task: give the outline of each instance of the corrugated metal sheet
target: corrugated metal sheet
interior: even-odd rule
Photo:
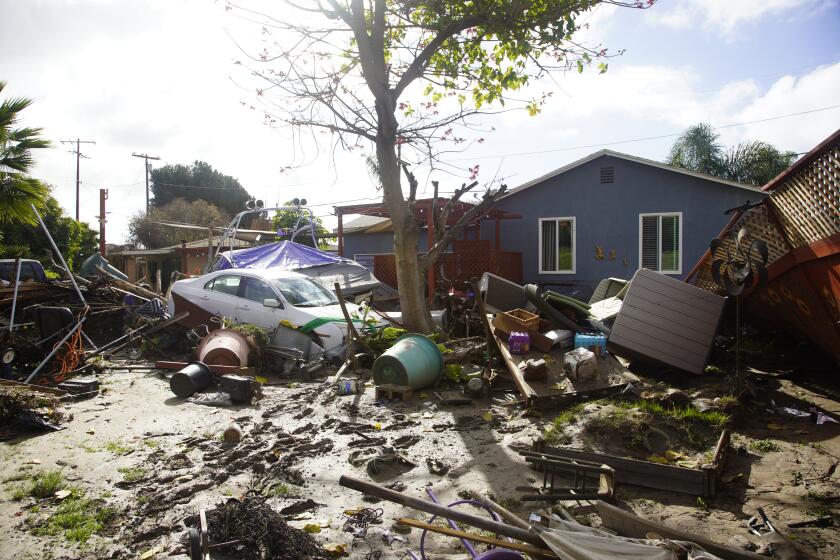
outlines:
[[[725,302],[724,298],[662,274],[646,269],[639,269],[636,273],[625,297],[624,302],[608,339],[608,349],[613,353],[633,359],[649,360],[698,374],[702,373],[707,361]]]

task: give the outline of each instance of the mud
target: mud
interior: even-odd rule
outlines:
[[[341,474],[371,479],[423,499],[429,485],[446,504],[469,492],[491,495],[525,518],[532,507],[517,501],[517,488],[537,479],[509,444],[528,443],[543,433],[553,413],[534,414],[517,406],[502,406],[509,395],[502,393],[472,406],[440,406],[430,392],[406,403],[374,404],[372,386],[362,394],[338,397],[333,387],[315,383],[264,387],[264,398],[254,405],[212,409],[173,397],[164,378],[137,371],[114,371],[101,377],[106,392],[94,399],[65,405],[74,418],[62,431],[2,444],[1,480],[43,469],[61,469],[68,482],[117,509],[116,519],[81,547],[58,537],[36,536],[30,526],[56,506],[48,501],[10,500],[15,481],[0,485],[0,558],[133,558],[152,550],[157,558],[184,557],[189,520],[202,508],[213,509],[230,498],[260,494],[294,528],[317,525],[313,538],[322,545],[341,544],[356,558],[364,558],[372,551],[382,551],[382,558],[399,558],[409,549],[417,551],[420,533],[393,527],[396,517],[423,515],[387,502],[378,502],[336,485]],[[763,396],[749,407],[736,424],[732,459],[724,475],[724,489],[716,498],[700,502],[697,497],[625,487],[619,490],[619,502],[643,515],[732,544],[761,543],[746,530],[746,522],[760,504],[784,533],[813,558],[840,557],[840,538],[835,528],[786,529],[786,523],[838,512],[836,463],[840,454],[840,430],[836,424],[816,425],[778,415]],[[840,406],[822,391],[779,380],[772,392],[804,403],[815,401],[830,413],[840,414]],[[368,507],[382,510],[381,518],[358,539],[345,530],[345,511]],[[427,539],[427,554],[434,558],[464,558],[464,551],[456,540],[435,534]],[[242,427],[243,437],[238,445],[224,444],[220,434],[233,422]],[[778,450],[763,453],[750,448],[750,441],[772,438]],[[142,475],[128,482],[124,474],[129,468],[142,469]],[[585,506],[574,513],[598,523]],[[221,549],[210,557],[227,558]]]

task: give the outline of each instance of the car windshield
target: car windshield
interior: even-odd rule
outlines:
[[[281,278],[272,280],[273,285],[279,290],[287,301],[292,305],[298,307],[317,307],[338,304],[338,299],[334,294],[311,279],[305,278]]]

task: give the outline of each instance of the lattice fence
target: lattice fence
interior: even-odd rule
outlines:
[[[770,203],[775,209],[788,240],[793,247],[800,247],[831,236],[840,232],[840,143],[826,148],[817,158],[789,177],[770,194]]]
[[[768,266],[794,249],[840,233],[840,143],[836,143],[825,148],[819,156],[788,177],[770,193],[768,204],[747,211],[729,230],[736,231],[745,226],[753,236],[767,242],[769,253]],[[698,272],[691,281],[697,286],[712,292],[722,293],[713,280],[711,274],[711,263],[716,258],[725,258],[726,247],[731,253],[734,249],[731,237],[724,237],[724,246],[705,258]]]

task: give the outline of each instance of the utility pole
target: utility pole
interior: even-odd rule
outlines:
[[[80,146],[82,143],[89,144],[95,144],[95,141],[84,140],[84,142],[78,138],[75,140],[61,140],[61,143],[76,144],[76,150],[70,150],[70,153],[76,154],[76,197],[75,218],[78,223],[80,220],[79,204],[80,190],[80,158],[87,158],[89,157],[81,153]]]
[[[108,198],[108,189],[100,189],[100,213],[98,217],[100,226],[99,247],[100,254],[104,259],[106,256],[106,239],[105,235],[106,211],[106,207],[105,202]]]
[[[150,156],[146,154],[142,154],[132,153],[133,157],[143,158],[145,161],[145,174],[146,196],[146,214],[148,217],[149,211],[149,176],[151,165],[148,160],[160,160],[160,157]]]

